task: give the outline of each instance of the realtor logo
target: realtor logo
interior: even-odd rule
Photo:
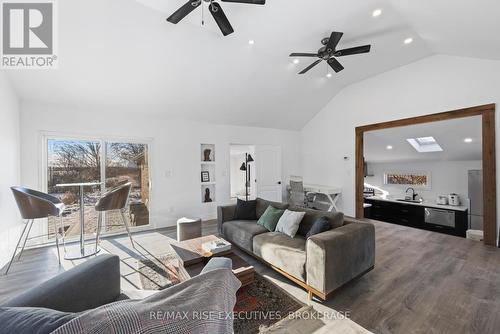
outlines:
[[[51,0],[23,2],[16,0],[2,0],[2,59],[1,64],[2,68],[20,68],[24,69],[45,68],[57,68],[57,57],[55,53],[56,32],[55,17],[55,3]]]

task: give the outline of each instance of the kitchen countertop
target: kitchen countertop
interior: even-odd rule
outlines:
[[[366,197],[364,198],[369,199],[383,201],[395,203],[412,205],[426,207],[436,208],[450,210],[460,211],[464,211],[468,210],[468,207],[464,206],[458,206],[442,205],[430,202],[426,202],[426,201],[419,203],[407,202],[403,201],[399,201],[396,199],[390,199],[377,196],[372,196],[370,197]]]

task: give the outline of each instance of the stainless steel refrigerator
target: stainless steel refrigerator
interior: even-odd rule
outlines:
[[[468,190],[469,212],[469,228],[476,230],[483,230],[483,175],[482,170],[468,170]]]

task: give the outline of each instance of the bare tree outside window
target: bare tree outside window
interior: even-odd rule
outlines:
[[[147,145],[132,143],[104,143],[106,149],[104,153],[101,141],[81,140],[55,140],[49,139],[47,150],[47,167],[48,192],[58,197],[65,203],[67,208],[63,215],[64,226],[68,237],[79,235],[80,223],[79,210],[80,206],[78,188],[63,188],[55,186],[62,183],[101,182],[101,165],[104,160],[105,187],[109,189],[125,182],[132,182],[131,196],[127,213],[131,221],[132,226],[149,225],[149,170]],[[89,234],[95,233],[97,218],[94,206],[101,194],[101,186],[86,187],[84,196],[85,232]],[[106,231],[115,231],[123,228],[117,214],[108,214],[106,218]],[[54,220],[49,218],[49,234],[52,235],[54,228]]]

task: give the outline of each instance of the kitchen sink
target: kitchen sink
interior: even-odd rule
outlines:
[[[416,203],[421,203],[421,201],[419,200],[403,199],[397,199],[397,201],[405,202]]]

